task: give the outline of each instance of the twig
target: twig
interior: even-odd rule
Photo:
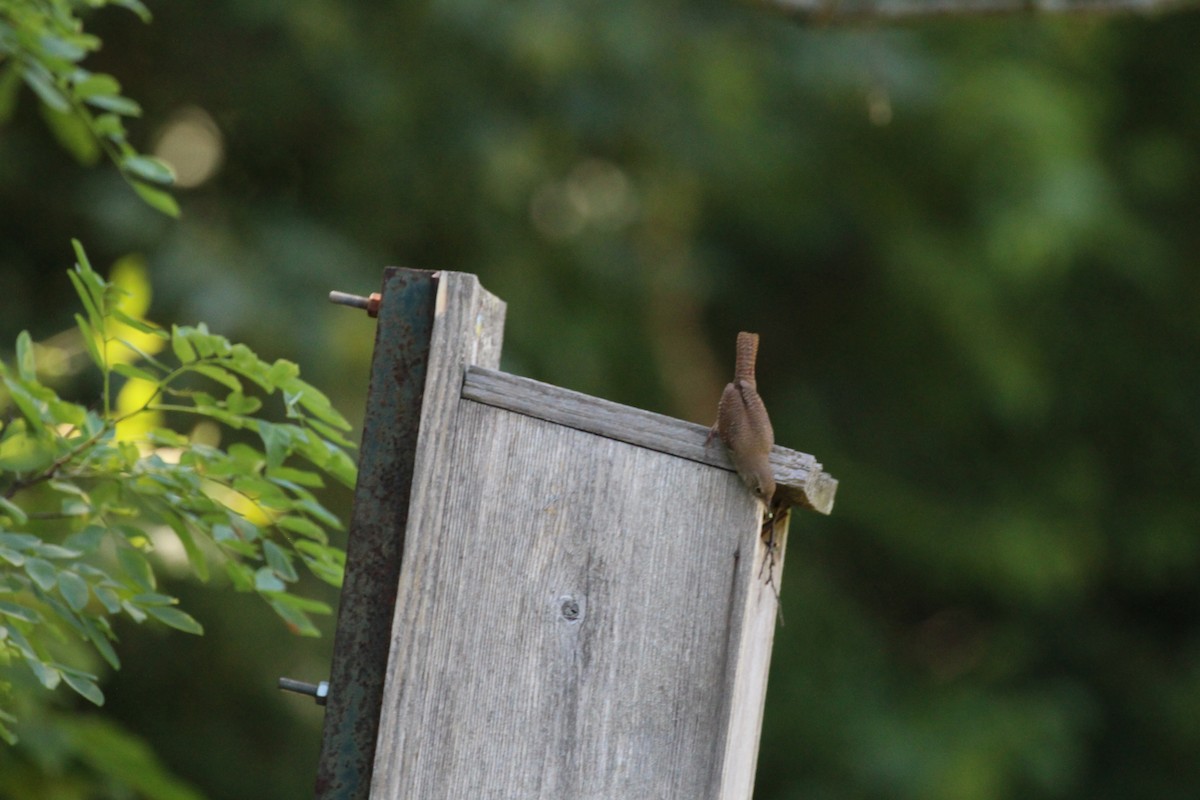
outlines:
[[[765,5],[804,23],[829,24],[849,24],[871,22],[900,22],[925,18],[956,16],[977,16],[1028,13],[1071,14],[1158,14],[1200,5],[1200,0],[759,0]]]

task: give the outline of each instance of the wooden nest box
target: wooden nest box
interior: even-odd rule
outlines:
[[[736,476],[720,442],[705,447],[707,428],[498,372],[505,305],[466,273],[387,269],[378,305],[378,325],[317,782],[318,800],[748,800],[752,792],[787,522],[777,528],[774,557],[760,533],[761,509]],[[795,505],[829,513],[837,484],[811,456],[775,447],[771,461],[780,492]]]

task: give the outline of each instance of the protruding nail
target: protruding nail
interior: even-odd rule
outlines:
[[[366,310],[369,316],[377,317],[381,299],[381,293],[373,293],[366,297],[332,290],[329,294],[329,300],[334,303]]]
[[[327,681],[322,681],[318,684],[309,683],[281,676],[278,680],[278,689],[312,696],[318,705],[325,705],[329,690],[329,685]]]

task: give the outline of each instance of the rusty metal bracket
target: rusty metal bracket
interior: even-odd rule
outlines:
[[[365,298],[331,292],[332,300],[363,308],[378,319],[358,475],[347,547],[346,569],[341,593],[315,794],[317,800],[365,800],[369,794],[400,565],[403,554],[406,523],[436,297],[436,274],[428,271],[387,268],[381,292]]]

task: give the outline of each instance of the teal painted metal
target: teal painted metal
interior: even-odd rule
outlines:
[[[389,267],[384,273],[356,489],[347,547],[347,561],[338,614],[315,795],[318,800],[366,800],[369,794],[398,578],[400,569],[436,296],[436,273]]]

